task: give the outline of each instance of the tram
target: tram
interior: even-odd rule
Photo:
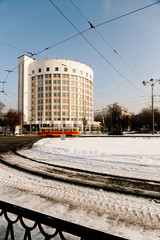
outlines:
[[[67,136],[79,136],[80,132],[79,133],[79,128],[59,128],[47,127],[43,127],[39,129],[38,135],[43,136],[58,136],[56,137],[63,135],[61,134],[65,134]]]

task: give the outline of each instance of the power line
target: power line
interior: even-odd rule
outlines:
[[[152,4],[148,5],[147,5],[143,7],[127,13],[114,18],[106,21],[102,23],[92,26],[92,25],[89,21],[90,25],[90,28],[88,28],[82,31],[83,32],[78,32],[78,33],[70,37],[59,42],[45,48],[36,53],[26,51],[9,44],[2,41],[0,41],[0,43],[4,44],[5,45],[16,49],[20,51],[25,52],[28,54],[29,54],[33,57],[35,55],[39,56],[43,58],[45,57],[39,55],[39,53],[43,52],[63,43],[75,37],[79,36],[79,35],[91,30],[93,28],[99,27],[100,26],[111,22],[127,16],[137,12],[143,10],[152,6],[156,4],[160,3],[160,1],[158,1]],[[85,18],[85,17],[81,12],[80,14]],[[79,12],[80,12],[78,8],[75,6]],[[116,52],[116,51],[114,48],[113,50]],[[71,2],[75,5],[73,2],[73,1]],[[14,68],[14,69],[18,67],[18,66]],[[88,21],[87,18],[86,20]],[[108,42],[107,44],[109,44]]]
[[[129,65],[124,59],[112,45],[104,38],[102,34],[100,34],[100,33],[96,28],[88,19],[80,10],[75,4],[72,0],[70,0],[70,1],[76,9],[80,14],[89,24],[91,28],[93,28],[100,37],[113,51],[117,56],[118,54],[118,56],[125,65],[139,78],[142,80],[144,80],[139,77],[139,76]]]
[[[160,3],[160,1],[157,1],[157,2],[150,4],[140,8],[127,13],[120,16],[116,17],[112,19],[99,24],[95,25],[95,27],[98,27],[111,22],[119,19],[130,15],[132,14],[143,10],[159,3]]]
[[[119,70],[114,67],[112,63],[111,63],[106,59],[102,53],[100,53],[98,49],[83,35],[78,29],[64,14],[54,3],[52,0],[49,0],[51,3],[61,14],[72,26],[88,43],[104,60],[106,62],[116,71],[119,75],[131,85],[138,90],[140,91],[142,91],[138,88],[123,75]]]
[[[89,22],[90,26],[91,27],[81,32],[77,29],[78,33],[72,36],[57,43],[48,47],[47,47],[36,53],[25,51],[21,49],[9,44],[2,41],[0,41],[0,43],[4,44],[5,45],[16,49],[20,51],[22,51],[26,53],[31,55],[33,57],[35,55],[39,56],[43,58],[45,57],[39,55],[39,53],[43,52],[63,43],[77,36],[82,35],[84,37],[82,34],[86,32],[91,30],[92,28],[96,29],[95,28],[100,26],[111,22],[127,16],[137,12],[143,10],[152,6],[156,4],[160,3],[160,1],[158,1],[154,3],[135,10],[122,15],[106,21],[102,23],[98,24],[94,26]],[[5,81],[8,77],[10,72],[13,72],[19,65],[10,70],[6,70],[4,71],[8,71],[7,75],[5,79]],[[85,17],[81,12],[80,14],[85,18]],[[116,50],[114,49],[113,50],[116,54]],[[51,0],[50,2],[53,4],[53,3]],[[110,64],[107,60],[106,61]],[[80,12],[78,9],[77,10]],[[86,20],[88,21],[87,18]],[[72,2],[73,4],[73,1]]]
[[[2,44],[10,47],[18,50],[24,53],[30,54],[33,58],[34,55],[36,55],[43,58],[45,57],[41,56],[37,53],[35,53],[28,51],[18,48],[17,47],[12,45],[0,40],[1,45]]]
[[[79,35],[91,30],[92,28],[96,28],[102,25],[115,21],[119,19],[130,15],[143,10],[152,6],[156,4],[160,3],[160,1],[158,1],[152,4],[148,5],[147,5],[143,7],[127,13],[114,18],[106,21],[102,23],[95,25],[94,26],[89,22],[90,23],[90,27],[84,30],[83,31],[76,34],[57,43],[47,47],[41,50],[36,54],[38,54],[47,50],[49,50],[49,49],[61,44],[62,43],[63,43],[75,37],[79,36]],[[88,21],[86,17],[81,13],[79,9],[75,6],[81,15]],[[75,5],[72,0],[71,0],[74,5]],[[50,0],[48,1],[52,2]]]

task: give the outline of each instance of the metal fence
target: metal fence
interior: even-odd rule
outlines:
[[[70,240],[74,239],[79,240],[120,240],[125,239],[95,230],[75,224],[62,220],[53,217],[37,212],[24,208],[8,203],[0,201],[0,239],[9,240],[19,240],[23,239],[26,240],[41,239],[48,240],[52,239],[57,240]],[[6,221],[6,228],[3,227],[3,231],[4,235],[2,239],[1,231],[2,219]],[[23,229],[18,236],[16,236],[17,230],[17,226],[20,226],[21,229]],[[36,228],[36,235],[33,234]],[[52,234],[51,232],[52,229]]]

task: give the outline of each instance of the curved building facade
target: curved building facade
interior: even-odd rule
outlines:
[[[93,70],[85,64],[76,61],[60,59],[50,59],[38,60],[24,55],[19,58],[18,65],[19,65],[18,93],[18,109],[23,112],[23,125],[33,126],[31,128],[38,128],[42,126],[65,127],[79,127],[82,131],[85,118],[87,121],[87,127],[90,131],[94,123],[93,88]]]

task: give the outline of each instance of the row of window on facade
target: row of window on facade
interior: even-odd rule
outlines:
[[[75,85],[81,87],[85,88],[83,87],[90,88],[92,91],[93,83],[91,82],[88,83],[90,84],[86,84],[79,82],[75,81],[71,81],[70,83],[71,85]],[[69,85],[69,81],[65,80],[62,80],[62,84],[65,85]],[[53,84],[59,84],[59,85],[61,84],[60,80],[53,80]],[[49,85],[47,84],[51,85],[51,80],[46,80],[45,83],[45,85]],[[43,85],[43,81],[39,81],[38,80],[37,85]],[[32,87],[34,86],[35,88],[36,84],[32,82]]]
[[[63,70],[65,71],[63,72],[68,72],[68,68],[66,67],[65,66]],[[60,71],[59,67],[55,67],[54,70],[55,71]],[[50,68],[48,67],[46,67],[46,72],[50,72]],[[81,70],[79,71],[80,75],[83,75],[85,73]],[[72,69],[72,73],[76,73],[77,72],[76,69]],[[40,67],[38,70],[38,73],[41,73],[42,71],[42,70]],[[90,75],[86,72],[85,75],[87,77]],[[36,73],[35,72],[35,70],[32,70],[32,74]],[[92,78],[91,74],[90,77],[91,78]]]
[[[60,118],[53,118],[53,120],[50,116],[49,118],[45,118],[45,121],[70,121],[68,120],[74,121],[78,121],[76,120],[81,121],[83,120],[83,118],[78,118],[80,119],[74,118],[72,118],[70,119],[66,117]],[[42,122],[43,122],[43,119],[42,118],[38,118],[37,121]],[[78,127],[78,124],[74,124],[73,123],[74,127]],[[66,127],[66,124],[63,124],[63,127]],[[57,126],[61,126],[61,122],[60,125]],[[34,119],[31,120],[34,121]]]
[[[92,103],[87,102],[83,103],[85,102],[81,100],[79,102],[79,105],[85,105],[83,104],[88,105],[92,106]],[[62,99],[62,103],[69,103],[70,102],[69,99]],[[71,103],[73,104],[77,104],[78,102],[77,100],[73,99],[71,99]],[[53,103],[60,103],[60,99],[53,99]],[[43,99],[38,99],[37,103],[39,104],[43,104]],[[51,99],[45,99],[45,103],[52,103]],[[32,105],[36,104],[34,103],[36,102],[32,101]]]
[[[84,99],[89,101],[93,101],[93,98],[88,96],[82,95],[78,94],[80,95],[72,93],[70,94],[71,98],[75,98]],[[60,97],[61,96],[60,93],[53,93],[53,96],[56,97]],[[62,96],[65,97],[69,98],[69,93],[62,93]],[[38,96],[38,98],[43,98],[44,94],[42,93],[40,93],[36,96]],[[51,97],[52,96],[51,93],[45,93],[45,97]],[[32,99],[35,98],[34,94],[33,96],[32,94]]]
[[[83,84],[81,83],[77,84],[76,82],[71,82],[71,85],[75,86],[79,85],[78,86],[82,88],[73,87],[75,88],[71,87],[69,88],[69,86],[62,86],[62,90],[69,91],[69,89],[71,89],[71,91],[75,91],[82,92],[85,86],[85,89],[93,91],[91,90],[93,90],[92,86],[88,86],[87,84]],[[53,90],[61,90],[61,87],[59,86],[53,86]],[[46,86],[45,89],[46,90],[52,90],[51,86]],[[38,90],[39,91],[43,91],[43,87],[42,86],[37,88]],[[32,86],[32,92],[36,91],[35,90],[35,88],[33,84]],[[43,85],[43,83],[42,82],[38,82],[38,86]],[[45,84],[47,85],[48,83]]]
[[[71,106],[71,110],[75,110],[79,109],[79,111],[84,111],[85,110],[87,112],[91,111],[92,113],[92,108],[88,108],[80,106],[79,107],[72,105]],[[67,105],[62,105],[62,109],[68,109],[69,111],[69,106]],[[55,105],[54,104],[53,109],[60,109],[60,105]],[[47,105],[46,104],[45,109],[51,109],[51,105]],[[43,110],[43,106],[41,105],[42,106],[38,106],[38,110]],[[34,110],[33,106],[32,109],[33,110]]]
[[[80,77],[81,76],[70,75],[71,79],[83,81],[85,80],[86,82],[90,82],[90,80],[86,78]],[[69,79],[69,74],[61,74],[63,75],[59,74],[53,74],[53,78],[61,78],[61,75],[63,79]],[[50,78],[51,78],[51,74],[45,74],[45,79]],[[43,79],[44,75],[39,75],[38,74],[37,79]],[[32,79],[31,77],[32,81],[36,80],[36,77],[32,77]]]
[[[84,91],[87,95],[88,94],[92,95],[92,91],[85,90],[81,88],[77,88],[73,87],[69,88],[70,87],[63,86],[62,89],[63,91],[69,91],[70,90],[74,92],[79,92],[84,93]],[[61,90],[61,88],[59,86],[55,86],[54,85],[53,90]],[[45,87],[45,91],[49,91],[47,90],[51,91],[52,89],[50,85],[49,87]],[[38,93],[39,91],[43,91],[43,87],[38,87],[37,91],[38,89]],[[35,92],[35,89],[32,89],[32,92]]]
[[[92,114],[87,114],[89,113],[84,114],[84,112],[81,113],[80,111],[79,116],[83,116],[86,115],[84,116],[88,117],[90,116],[91,118]],[[78,116],[77,112],[71,112],[71,116],[73,116],[77,117]],[[58,112],[53,112],[53,116],[59,115],[60,116],[61,115],[60,111]],[[69,116],[69,112],[62,112],[62,115],[65,116]],[[52,116],[52,113],[50,112],[45,112],[45,116],[49,116],[47,115]],[[43,116],[43,113],[42,112],[38,112],[37,116],[38,115],[39,116]],[[32,118],[34,116],[32,113]]]

